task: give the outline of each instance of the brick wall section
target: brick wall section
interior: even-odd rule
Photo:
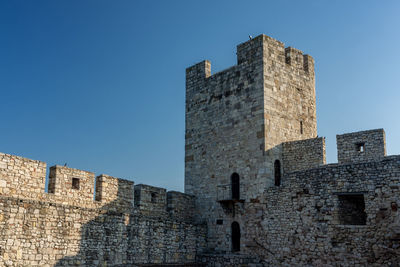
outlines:
[[[321,166],[326,164],[325,139],[326,138],[321,137],[315,138],[303,140],[289,142],[283,143],[283,172],[286,173],[314,168]]]
[[[335,136],[337,140],[338,160],[339,163],[345,163],[366,161],[382,159],[386,154],[386,148],[385,133],[383,129],[375,129],[377,130],[360,131],[360,132],[344,134]],[[359,146],[364,145],[363,152],[359,151]]]

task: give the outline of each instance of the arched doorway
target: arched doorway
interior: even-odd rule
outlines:
[[[233,222],[231,226],[231,230],[232,246],[232,252],[235,252],[240,251],[240,228],[239,223],[235,222]]]
[[[281,184],[281,165],[279,160],[275,160],[274,167],[275,184],[275,186],[280,186]]]
[[[232,199],[240,199],[240,179],[238,174],[237,173],[233,173],[231,176],[231,187],[232,193],[231,191],[232,197]]]

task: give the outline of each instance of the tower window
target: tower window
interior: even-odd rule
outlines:
[[[275,182],[275,186],[280,186],[281,184],[281,165],[279,160],[275,160],[274,165],[274,172]]]
[[[80,182],[79,178],[72,178],[72,189],[77,190],[79,190],[80,186]]]
[[[231,176],[231,187],[232,193],[231,191],[232,197],[232,199],[240,199],[240,178],[238,174],[237,173],[233,173]]]
[[[231,230],[232,246],[232,251],[235,252],[241,251],[240,250],[240,239],[241,235],[240,232],[240,228],[239,223],[235,222],[233,222],[231,226]]]
[[[359,152],[365,152],[365,143],[357,143],[356,146],[356,150]]]
[[[216,222],[217,225],[222,225],[223,224],[223,220],[221,219],[217,219]]]

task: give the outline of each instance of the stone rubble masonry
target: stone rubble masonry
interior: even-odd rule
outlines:
[[[195,261],[196,256],[206,245],[206,225],[193,223],[194,203],[193,196],[173,191],[166,193],[165,189],[142,185],[134,186],[134,182],[102,174],[96,178],[96,185],[94,193],[94,173],[61,166],[51,166],[49,176],[49,193],[45,193],[46,163],[11,155],[0,153],[0,266],[115,266],[145,263],[190,263]],[[79,189],[72,189],[72,178],[79,178]],[[151,193],[158,192],[155,202],[151,202]],[[133,205],[136,200],[139,205]],[[138,189],[140,194],[135,194]]]
[[[375,130],[371,130],[345,134],[335,136],[337,140],[338,154],[338,163],[347,163],[365,161],[373,159],[382,158],[386,155],[386,148],[385,133],[383,129],[377,129]],[[360,151],[360,146],[364,146],[362,151]]]
[[[318,167],[322,165],[326,164],[325,142],[325,138],[319,137],[320,138],[315,138],[303,140],[288,142],[283,143],[283,152],[282,156],[283,162],[283,173],[289,173],[295,171],[304,170]]]
[[[274,160],[282,160],[282,143],[316,137],[316,116],[315,93],[314,62],[311,57],[294,48],[285,48],[284,44],[268,36],[261,35],[237,46],[237,65],[211,75],[211,63],[206,60],[186,69],[186,77],[185,188],[185,192],[196,196],[196,220],[200,222],[206,221],[208,225],[208,248],[222,249],[230,246],[230,241],[215,223],[216,219],[224,219],[227,223],[232,222],[232,218],[216,200],[219,185],[230,184],[233,172],[240,174],[240,182],[244,197],[248,201],[259,198],[267,188],[274,185]]]
[[[50,167],[49,180],[48,192],[54,194],[58,196],[67,197],[72,197],[78,199],[93,200],[94,181],[95,177],[94,173],[66,167],[60,166],[56,166]],[[74,178],[78,183],[78,189],[74,189],[72,185]]]
[[[317,136],[314,61],[312,57],[267,36],[261,35],[237,46],[237,65],[212,75],[210,61],[203,61],[186,69],[185,192],[195,196],[195,220],[207,224],[207,251],[197,256],[198,261],[211,266],[397,266],[400,258],[400,156],[386,156],[385,132],[381,129],[337,135],[338,164],[326,164],[325,153],[325,138]],[[233,190],[232,177],[240,176],[239,189]],[[236,247],[231,244],[240,237],[239,251],[231,251]],[[239,225],[240,234],[233,235],[233,225]],[[275,173],[274,165],[278,160],[280,167],[280,174]],[[233,191],[240,192],[240,198],[232,198]],[[220,198],[221,188],[229,193]],[[274,184],[275,175],[280,179],[280,183]]]
[[[172,263],[213,266],[397,266],[400,260],[400,156],[386,156],[385,132],[381,129],[337,135],[338,164],[325,164],[325,138],[317,136],[314,62],[313,58],[268,36],[261,35],[237,46],[237,65],[215,74],[211,74],[211,63],[206,60],[186,69],[185,193],[175,192],[106,175],[96,176],[92,173],[63,166],[51,166],[49,176],[49,193],[44,193],[47,163],[0,153],[0,266],[145,266]],[[275,177],[281,181],[275,185]]]

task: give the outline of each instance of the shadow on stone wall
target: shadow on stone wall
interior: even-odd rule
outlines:
[[[55,266],[120,266],[134,262],[134,249],[138,247],[137,240],[134,239],[137,235],[137,226],[133,225],[131,219],[134,211],[133,204],[127,207],[127,203],[123,201],[122,191],[119,183],[117,198],[113,201],[103,206],[97,211],[92,211],[100,214],[81,227],[81,236],[79,252],[77,255],[65,257],[58,261]]]
[[[115,190],[117,196],[114,200],[97,209],[77,208],[74,212],[74,216],[80,216],[75,223],[79,223],[86,215],[92,219],[80,227],[80,237],[66,234],[66,239],[70,238],[72,243],[79,242],[79,248],[70,248],[69,254],[76,254],[72,256],[66,256],[59,260],[55,266],[131,266],[147,264],[155,264],[152,266],[199,266],[194,263],[198,249],[205,246],[206,225],[195,225],[191,218],[180,217],[176,212],[181,205],[189,205],[178,197],[171,200],[170,204],[174,204],[178,206],[171,206],[168,213],[166,207],[162,210],[153,209],[152,205],[144,207],[133,206],[133,183],[131,192],[126,181],[118,180]],[[97,189],[108,195],[112,194],[112,190],[99,188]],[[172,196],[178,192],[171,192]]]

